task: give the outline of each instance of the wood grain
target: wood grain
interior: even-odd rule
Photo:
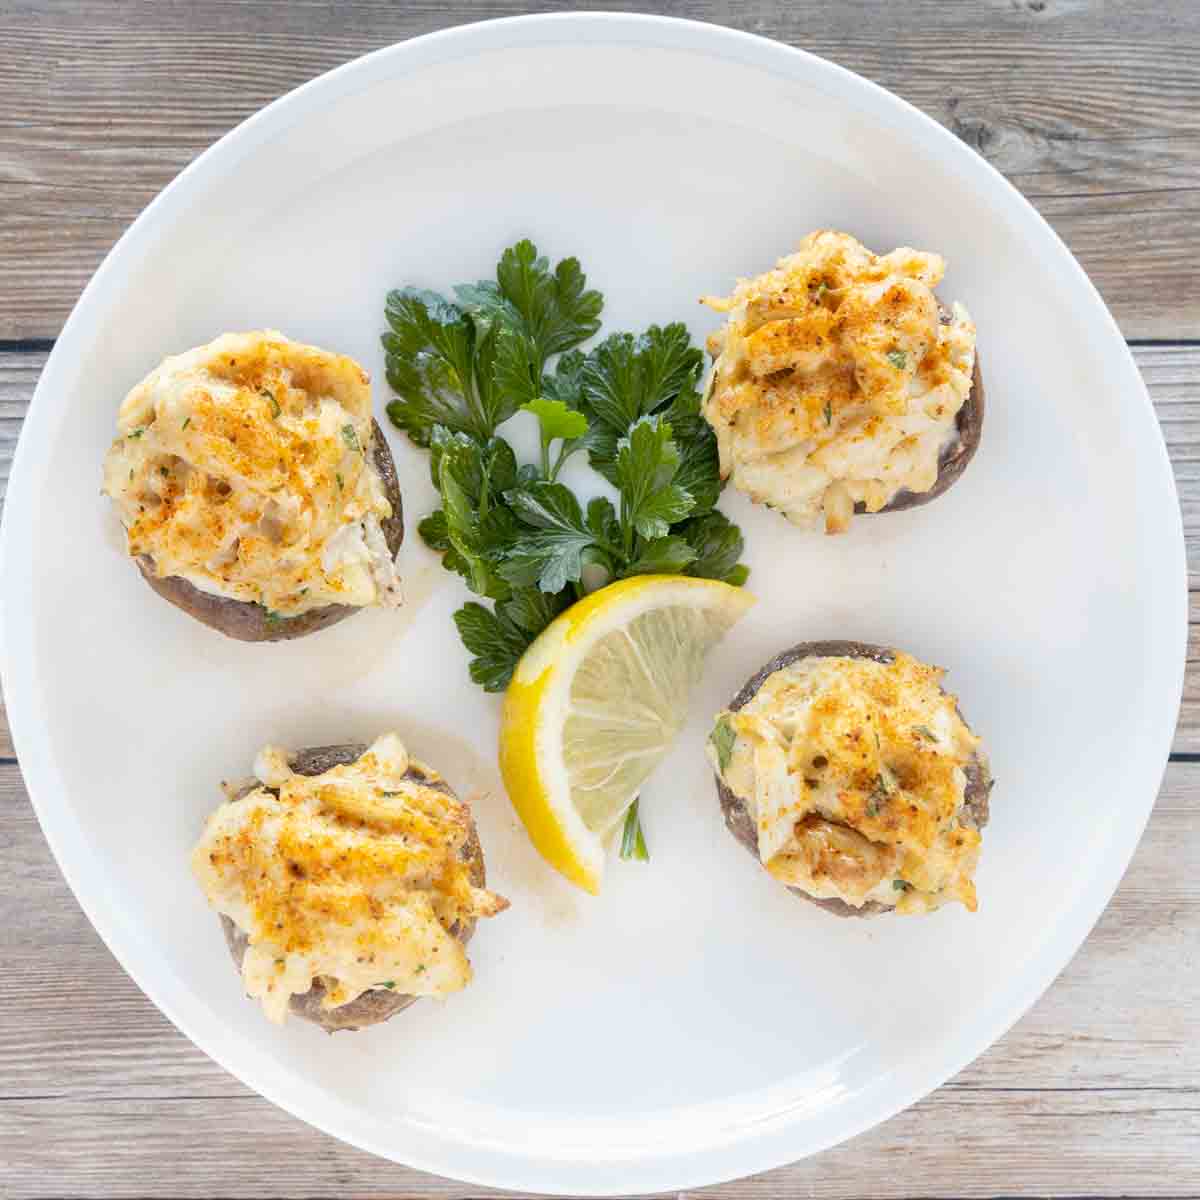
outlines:
[[[1037,1195],[1077,1195],[1085,1177],[1089,1196],[1200,1194],[1200,1090],[1200,967],[1192,950],[1200,911],[1200,763],[1171,765],[1144,839],[1114,900],[1085,945],[1054,986],[1009,1034],[948,1086],[881,1128],[817,1158],[753,1179],[705,1191],[726,1198],[820,1193],[823,1197],[993,1196],[1012,1194],[1017,1146],[1022,1190]],[[14,767],[0,767],[0,914],[0,960],[0,1173],[5,1198],[212,1196],[212,1170],[218,1169],[222,1197],[388,1195],[475,1196],[481,1191],[387,1164],[306,1128],[248,1091],[178,1035],[117,966],[75,904],[45,846]],[[63,988],[63,961],[87,989]]]
[[[1188,670],[1175,750],[1183,752],[1200,752],[1200,345],[1135,346],[1133,352],[1156,409],[1176,475],[1182,509],[1192,588]],[[0,354],[0,504],[4,495],[16,437],[46,355],[42,353]],[[7,727],[0,713],[0,758],[12,753]]]
[[[14,452],[22,423],[47,354],[0,354],[0,503],[5,496]]]
[[[747,1200],[770,1200],[782,1196],[819,1196],[824,1200],[920,1197],[984,1198],[1017,1194],[1044,1197],[1187,1197],[1200,1190],[1200,1099],[1195,1092],[973,1093],[946,1088],[856,1140],[790,1167],[723,1185],[674,1195]],[[17,1101],[0,1106],[0,1162],[10,1155],[13,1167],[6,1175],[9,1200],[46,1200],[63,1196],[165,1198],[373,1197],[470,1197],[517,1195],[461,1184],[381,1161],[309,1129],[256,1097],[154,1101],[110,1097],[105,1103],[47,1100]]]
[[[1185,0],[1114,3],[1095,0],[911,0],[903,5],[870,0],[809,0],[799,5],[773,1],[677,0],[657,6],[660,12],[737,26],[828,56],[916,103],[982,153],[1029,195],[1082,260],[1130,338],[1200,337],[1200,6]],[[9,3],[0,12],[0,259],[5,267],[0,293],[0,339],[53,337],[101,257],[151,198],[201,150],[267,101],[358,54],[440,27],[524,11],[645,8],[615,0],[571,0],[514,5],[488,0],[394,4],[380,0],[166,4],[125,0],[76,0],[70,3]]]
[[[921,106],[1005,173],[1049,219],[1097,283],[1128,338],[1190,344],[1139,345],[1134,352],[1156,407],[1179,485],[1191,579],[1188,667],[1175,751],[1200,756],[1200,3],[1187,0],[808,0],[667,0],[657,11],[736,26],[826,55]],[[843,1147],[768,1175],[704,1190],[713,1198],[838,1197],[1200,1197],[1200,812],[1200,760],[1171,763],[1148,828],[1118,893],[1076,958],[1032,1010],[981,1058],[922,1103]],[[17,343],[52,338],[104,253],[155,194],[206,146],[271,99],[360,53],[440,27],[522,11],[646,8],[629,0],[535,0],[520,6],[495,0],[205,0],[13,0],[0,6],[0,503],[5,493],[16,437],[45,356]],[[120,969],[78,908],[49,854],[24,791],[0,704],[0,1196],[7,1200],[127,1197],[475,1197],[486,1193],[380,1161],[314,1131],[255,1096],[182,1038]]]

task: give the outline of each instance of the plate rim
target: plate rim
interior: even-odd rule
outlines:
[[[254,1070],[234,1069],[210,1037],[191,1034],[161,979],[151,981],[140,941],[115,919],[86,882],[79,847],[67,848],[73,832],[45,799],[45,779],[54,775],[48,743],[32,714],[35,707],[33,675],[16,664],[27,646],[10,633],[15,614],[9,565],[24,529],[12,513],[31,503],[32,416],[75,338],[104,308],[107,283],[153,237],[192,185],[235,149],[245,149],[289,112],[286,129],[343,94],[346,82],[387,65],[394,79],[440,62],[468,60],[484,52],[553,45],[590,28],[604,43],[690,49],[806,81],[822,75],[842,92],[849,90],[904,118],[943,145],[964,171],[975,171],[1060,252],[1060,264],[1093,305],[1087,328],[1122,353],[1129,382],[1157,425],[1152,403],[1125,339],[1094,285],[1061,239],[1025,197],[998,170],[923,111],[877,84],[809,51],[721,25],[649,13],[569,12],[500,18],[441,29],[361,55],[308,81],[255,112],[203,151],[156,196],[109,251],[74,306],[43,368],[15,449],[6,504],[0,523],[0,566],[5,582],[0,598],[0,662],[11,730],[27,791],[55,861],[92,926],[128,975],[180,1032],[237,1079],[303,1122],[380,1157],[471,1184],[561,1194],[607,1195],[706,1186],[795,1162],[848,1140],[901,1112],[940,1086],[1002,1037],[1055,981],[1107,907],[1141,839],[1158,793],[1150,788],[1141,809],[1113,835],[1111,852],[1096,875],[1091,902],[1078,904],[1022,970],[1021,983],[987,1008],[988,1018],[944,1042],[933,1066],[905,1069],[906,1084],[857,1112],[835,1135],[811,1138],[798,1148],[787,1138],[794,1121],[712,1147],[639,1160],[559,1159],[459,1141],[448,1143],[450,1155],[421,1151],[421,1129],[400,1152],[310,1110],[277,1083],[264,1083]],[[1177,657],[1174,684],[1164,693],[1159,787],[1169,759],[1185,674],[1187,634],[1187,578],[1185,541],[1174,474],[1160,429],[1157,443],[1160,477],[1174,506],[1173,563],[1163,562],[1164,574],[1174,576]]]

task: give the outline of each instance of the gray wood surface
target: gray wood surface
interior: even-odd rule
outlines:
[[[1033,200],[1084,263],[1131,341],[1163,427],[1180,490],[1191,571],[1191,633],[1187,679],[1173,758],[1144,840],[1112,904],[1062,977],[1005,1038],[931,1098],[850,1144],[771,1174],[708,1190],[712,1196],[935,1197],[1065,1196],[1200,1197],[1200,561],[1200,4],[1192,0],[749,0],[677,0],[658,9],[763,33],[831,57],[914,101],[982,152]],[[132,3],[125,0],[12,0],[0,7],[0,492],[46,349],[100,258],[151,197],[212,140],[276,95],[362,52],[420,32],[518,10],[485,0]],[[120,970],[77,907],[50,856],[28,803],[0,712],[0,1198],[474,1196],[482,1192],[381,1162],[309,1129],[252,1094],[181,1038]],[[530,9],[647,7],[608,2],[531,5]]]
[[[1190,0],[941,0],[680,0],[658,6],[617,2],[506,4],[495,0],[233,3],[214,0],[188,4],[83,0],[61,3],[8,1],[0,10],[0,248],[5,270],[0,296],[0,338],[52,337],[106,250],[152,197],[202,149],[243,118],[297,84],[366,51],[436,28],[528,10],[650,8],[750,30],[826,55],[910,99],[975,146],[1036,203],[1084,263],[1130,338],[1200,337],[1200,5]]]

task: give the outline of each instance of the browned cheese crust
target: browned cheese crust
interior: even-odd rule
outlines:
[[[135,559],[145,581],[163,598],[204,624],[234,639],[250,642],[271,642],[295,639],[328,627],[361,610],[357,605],[326,605],[290,618],[274,617],[259,604],[212,595],[199,589],[186,579],[176,576],[156,577],[152,561],[145,555]],[[378,423],[373,421],[373,458],[393,514],[381,524],[390,551],[394,557],[403,541],[402,501],[394,462],[384,434]]]
[[[925,504],[939,497],[961,476],[976,452],[981,441],[985,409],[985,395],[978,350],[976,350],[971,389],[956,417],[957,439],[942,450],[939,456],[939,473],[934,485],[927,492],[915,493],[903,488],[879,512],[884,513],[904,510]],[[939,316],[942,324],[948,324],[952,318],[948,310],[939,305]],[[870,515],[863,504],[859,502],[855,506],[856,514]]]
[[[381,988],[370,989],[348,1003],[332,1009],[322,1008],[325,988],[317,981],[307,993],[290,997],[290,1010],[294,1015],[318,1025],[330,1033],[342,1030],[355,1030],[386,1021],[415,1002],[419,997]],[[366,744],[345,744],[302,749],[290,758],[289,765],[296,774],[307,776],[320,775],[331,768],[355,762],[367,749]],[[473,822],[470,835],[461,853],[462,861],[470,863],[472,884],[481,888],[486,885],[485,862]],[[221,914],[220,919],[227,944],[239,973],[248,943],[248,936],[227,916]],[[404,777],[451,795],[455,794],[445,781],[429,779],[417,766],[411,766]],[[450,931],[465,946],[473,934],[476,922],[470,921]],[[263,785],[253,782],[242,787],[235,798],[240,798]]]
[[[771,660],[746,683],[729,704],[729,710],[738,711],[747,704],[772,674],[803,659],[811,657],[860,658],[886,664],[894,661],[894,650],[857,641],[837,640],[798,644]],[[985,759],[976,753],[965,769],[967,780],[964,793],[963,825],[981,831],[989,819],[989,796],[994,783]],[[725,784],[720,775],[714,773],[720,805],[728,831],[759,861],[757,833],[754,820],[742,801]],[[836,898],[816,898],[799,888],[788,887],[793,894],[836,915],[844,917],[865,917],[893,912],[893,908],[871,901],[858,908]]]

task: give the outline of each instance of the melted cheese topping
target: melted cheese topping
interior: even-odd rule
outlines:
[[[400,604],[399,579],[380,523],[393,513],[372,458],[373,426],[369,375],[352,359],[291,341],[277,332],[225,334],[211,343],[166,360],[130,391],[119,409],[117,438],[105,459],[103,491],[116,502],[131,555],[147,557],[159,576],[182,576],[204,592],[261,605],[286,617],[333,603],[359,606]]]
[[[760,860],[773,876],[818,898],[836,897],[857,908],[870,901],[907,913],[928,911],[956,899],[973,912],[977,906],[973,877],[981,840],[979,831],[962,823],[967,768],[980,743],[958,714],[955,698],[941,690],[942,671],[899,653],[890,665],[852,658],[808,658],[773,673],[743,709],[721,713],[707,749],[713,766],[756,821]]]
[[[736,487],[803,526],[824,518],[826,532],[844,532],[858,501],[870,512],[879,511],[903,489],[918,493],[930,490],[938,477],[940,452],[957,440],[956,418],[971,389],[976,330],[964,308],[956,304],[948,324],[942,323],[933,289],[943,277],[945,264],[938,255],[902,248],[878,257],[847,234],[823,230],[804,237],[796,253],[781,259],[773,271],[740,281],[730,297],[703,300],[730,317],[708,341],[716,360],[704,411],[717,436],[722,478],[731,477]]]
[[[435,771],[410,759],[395,733],[380,737],[356,762],[310,777],[292,773],[286,751],[268,746],[255,761],[256,782],[246,794],[223,803],[210,818],[192,857],[193,870],[212,907],[232,920],[250,939],[241,967],[247,991],[277,1023],[285,1020],[291,995],[306,993],[318,980],[326,990],[321,1006],[336,1009],[376,986],[411,995],[441,996],[467,986],[472,969],[455,931],[474,919],[502,912],[509,902],[471,882],[471,867],[461,856],[473,829],[468,807],[454,797],[427,784],[441,781]],[[426,782],[405,777],[411,766]]]

